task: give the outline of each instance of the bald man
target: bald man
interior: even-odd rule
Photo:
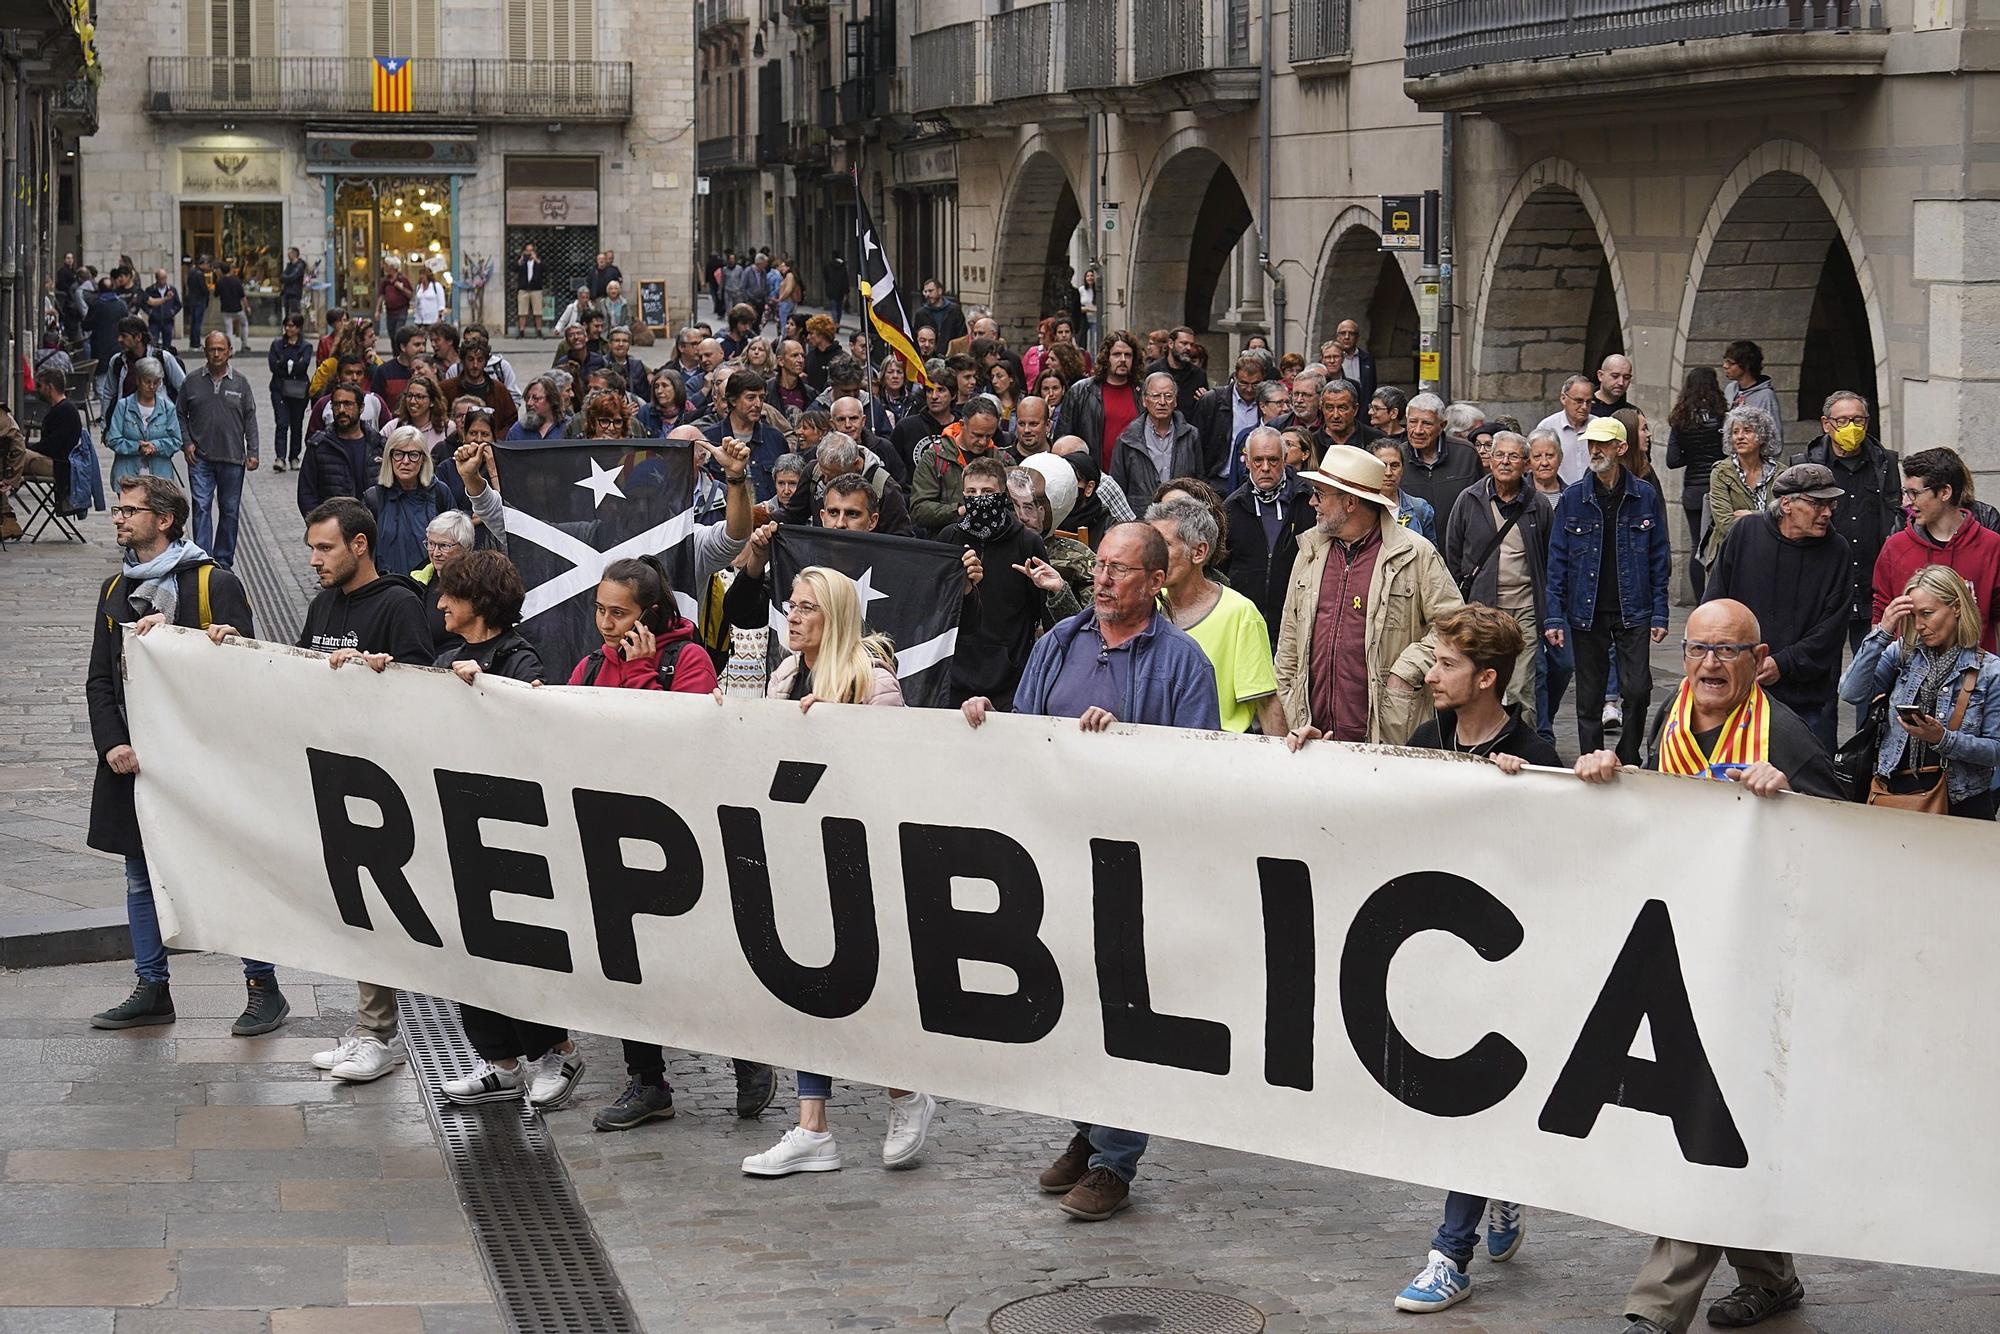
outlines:
[[[1672,704],[1661,712],[1648,745],[1646,768],[1691,777],[1734,781],[1761,798],[1788,791],[1844,800],[1829,758],[1805,724],[1757,685],[1758,669],[1769,654],[1754,614],[1743,603],[1725,599],[1702,604],[1690,616],[1685,630],[1684,667],[1687,674]],[[1738,1287],[1711,1305],[1707,1319],[1712,1326],[1743,1327],[1802,1304],[1803,1290],[1791,1256],[1658,1237],[1625,1303],[1629,1334],[1662,1334],[1687,1330],[1715,1266],[1725,1255],[1737,1273]],[[1615,751],[1602,750],[1579,757],[1574,770],[1585,781],[1604,783],[1615,781],[1621,768]]]
[[[1623,354],[1613,353],[1603,358],[1596,379],[1596,388],[1589,406],[1590,415],[1598,417],[1610,416],[1623,409],[1633,407],[1627,396],[1635,373],[1632,362]]]

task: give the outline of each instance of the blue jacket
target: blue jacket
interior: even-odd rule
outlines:
[[[1119,722],[1213,730],[1220,730],[1219,701],[1212,664],[1198,644],[1155,610],[1147,627],[1134,640],[1127,696],[1117,715]],[[1048,694],[1067,656],[1082,634],[1095,625],[1094,606],[1060,622],[1034,644],[1013,697],[1016,714],[1044,714]],[[1097,652],[1094,635],[1084,647],[1091,653]]]
[[[776,493],[771,471],[772,466],[787,450],[785,436],[771,425],[768,419],[761,419],[748,442],[751,448],[751,474],[755,498],[765,501]],[[718,445],[730,433],[727,410],[719,418],[704,429],[704,435],[710,443]]]
[[[156,394],[152,418],[143,424],[136,395],[122,397],[113,409],[106,427],[106,441],[114,455],[111,470],[111,481],[114,489],[124,478],[146,473],[169,478],[175,477],[174,456],[183,448],[183,434],[177,407],[162,387]],[[149,457],[140,457],[139,448],[142,438],[155,444],[155,453]]]
[[[1952,678],[1940,692],[1935,714],[1948,727],[1939,749],[1945,758],[1947,794],[1952,801],[1961,801],[1989,790],[2000,758],[2000,658],[1974,647],[1961,649]],[[1863,706],[1887,691],[1891,706],[1887,731],[1882,738],[1876,773],[1886,777],[1898,769],[1910,739],[1894,708],[1915,702],[1919,673],[1905,669],[1909,664],[1901,639],[1892,639],[1878,627],[1863,638],[1840,685],[1841,699]],[[1948,730],[1964,671],[1976,668],[1978,672],[1959,731]]]
[[[1427,499],[1400,492],[1397,522],[1402,526],[1414,531],[1438,548],[1442,549],[1443,544],[1436,530],[1436,511]]]
[[[1544,627],[1550,629],[1593,629],[1604,524],[1609,521],[1616,524],[1616,561],[1621,625],[1664,629],[1668,624],[1670,542],[1663,505],[1657,488],[1621,469],[1620,490],[1614,503],[1616,513],[1607,519],[1597,499],[1595,476],[1589,475],[1565,489],[1555,504],[1548,556]]]

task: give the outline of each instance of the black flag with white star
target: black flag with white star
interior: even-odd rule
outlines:
[[[886,253],[881,245],[857,178],[855,182],[856,213],[860,256],[859,286],[862,302],[874,331],[904,362],[909,380],[929,386],[931,381],[916,350],[901,298]]]
[[[620,558],[659,555],[671,574],[683,615],[694,607],[689,537],[694,530],[692,447],[682,442],[639,440],[496,441],[495,448],[505,515],[508,554],[521,574],[527,591],[521,630],[538,648],[552,683],[565,682],[576,663],[603,643],[594,623],[594,593],[605,566]]]
[[[771,613],[771,663],[774,668],[787,651],[784,607],[798,571],[812,565],[839,570],[855,581],[867,630],[888,636],[895,646],[897,675],[908,707],[950,707],[950,664],[955,645],[965,575],[958,548],[925,540],[882,534],[783,524],[772,542],[769,583],[774,601]]]

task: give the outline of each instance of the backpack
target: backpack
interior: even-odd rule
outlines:
[[[581,683],[584,686],[594,686],[605,662],[605,650],[601,647],[587,655],[585,673]],[[679,653],[675,652],[673,663],[662,660],[657,664],[656,677],[663,691],[672,692]],[[682,652],[691,645],[682,644]]]
[[[198,627],[205,630],[212,624],[212,608],[210,588],[213,564],[202,564],[197,571]],[[105,586],[101,596],[101,605],[108,602],[116,586],[124,576],[122,571],[110,579]],[[117,622],[108,612],[105,618],[109,629],[116,630]]]

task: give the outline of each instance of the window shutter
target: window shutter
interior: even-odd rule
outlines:
[[[439,16],[437,0],[404,0],[411,27],[407,55],[433,61],[438,55]]]
[[[373,54],[371,46],[370,0],[345,0],[345,23],[344,54],[351,59],[367,58]]]
[[[529,9],[528,0],[506,0],[506,57],[511,61],[525,61],[529,59]]]
[[[595,0],[568,0],[574,35],[574,59],[581,61],[595,60],[594,36],[595,28]]]
[[[396,46],[393,25],[394,14],[389,0],[369,0],[368,23],[369,30],[367,54],[373,56],[392,56],[403,54]]]

